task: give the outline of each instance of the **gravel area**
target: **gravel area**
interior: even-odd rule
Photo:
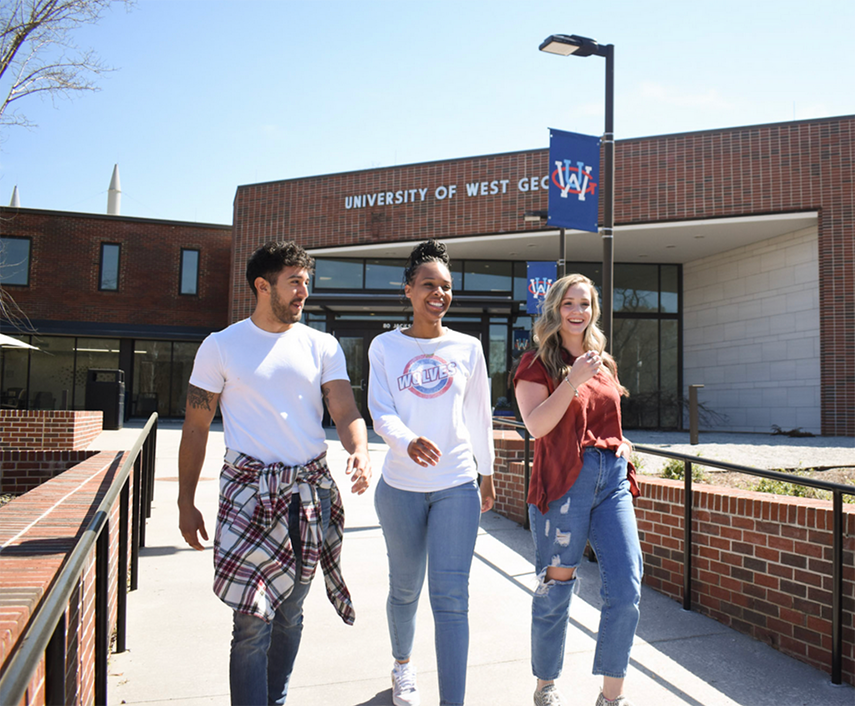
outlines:
[[[690,445],[688,432],[669,432],[626,430],[626,436],[634,443],[735,464],[778,470],[793,470],[845,468],[855,469],[855,437],[789,437],[785,435],[735,433],[699,433],[699,444]],[[643,465],[640,471],[645,474],[657,474],[668,461],[662,457],[646,454],[642,456]]]

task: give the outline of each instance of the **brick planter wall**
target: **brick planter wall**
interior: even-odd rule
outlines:
[[[103,427],[103,411],[91,411],[39,410],[35,411],[13,410],[0,410],[0,449],[62,449],[75,450],[87,448],[101,432]]]
[[[123,452],[94,452],[85,460],[0,508],[0,592],[0,669],[13,650],[22,633],[77,541],[81,529],[86,527],[122,464]],[[95,552],[94,546],[66,610],[66,694],[63,703],[94,704],[95,674]],[[119,503],[111,509],[109,524],[110,537],[109,580],[109,625],[115,626],[117,612],[118,544]],[[45,703],[45,664],[43,659],[32,678],[22,703],[40,706]]]
[[[524,440],[517,431],[510,429],[495,429],[493,433],[496,457],[493,470],[496,495],[495,510],[504,516],[523,525],[527,510],[525,499],[524,474]]]
[[[825,671],[830,671],[831,655],[832,503],[697,484],[693,486],[693,609],[764,642],[789,655]],[[642,476],[639,481],[643,495],[635,503],[645,563],[645,583],[682,602],[683,502],[683,482]],[[844,503],[843,636],[843,680],[855,685],[855,566],[855,506]]]
[[[50,451],[30,450],[0,450],[0,492],[15,495],[21,495],[37,487],[97,453],[93,451],[77,450]]]
[[[693,547],[692,608],[768,644],[786,654],[829,673],[831,659],[832,503],[698,484],[693,485]],[[644,583],[682,603],[684,483],[641,475],[639,479],[642,495],[634,502],[644,557]],[[523,493],[523,438],[511,438],[516,432],[494,431],[496,450],[494,478],[497,496],[495,511],[522,524],[526,510]],[[844,503],[843,638],[842,670],[844,682],[855,683],[855,505]]]

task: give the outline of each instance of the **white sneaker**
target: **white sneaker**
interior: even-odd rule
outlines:
[[[391,674],[392,680],[392,699],[394,706],[419,706],[420,702],[419,695],[416,683],[416,675],[414,667],[411,662],[404,663],[400,663],[396,661]]]

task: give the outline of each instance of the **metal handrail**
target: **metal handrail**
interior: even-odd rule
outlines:
[[[691,611],[692,559],[692,468],[694,464],[776,480],[832,492],[833,523],[832,568],[832,654],[831,675],[833,684],[842,684],[842,616],[843,574],[843,494],[855,496],[855,488],[847,485],[730,463],[670,451],[666,451],[643,445],[634,445],[634,451],[684,461],[684,527],[683,608]]]
[[[694,464],[771,479],[831,492],[833,513],[832,580],[832,652],[831,679],[833,684],[842,684],[843,524],[843,495],[855,495],[855,487],[843,484],[719,461],[671,451],[667,451],[644,445],[633,445],[633,452],[655,455],[684,462],[684,518],[683,609],[691,611],[692,563],[692,468]],[[526,443],[525,450],[525,486],[527,495],[529,480],[530,458],[529,433],[525,430]],[[493,423],[524,430],[526,426],[521,422],[505,418],[493,417]]]
[[[101,501],[94,515],[56,577],[51,587],[25,628],[12,655],[5,663],[0,680],[0,704],[19,704],[44,654],[46,661],[46,703],[65,703],[65,668],[52,664],[53,660],[65,661],[65,611],[94,546],[96,550],[96,569],[95,704],[107,704],[107,662],[109,647],[109,616],[97,613],[109,611],[106,605],[109,568],[109,518],[116,501],[120,497],[120,515],[127,512],[129,476],[140,453],[150,462],[142,464],[142,474],[136,478],[134,486],[147,487],[154,472],[154,450],[150,444],[157,437],[149,434],[156,429],[158,414],[153,412]],[[118,575],[118,595],[127,590],[127,574],[121,560]],[[146,512],[134,511],[133,524],[145,524]],[[127,547],[127,523],[119,527],[120,543]],[[125,616],[119,615],[116,629],[124,633]],[[119,634],[117,642],[124,649],[124,634]],[[130,551],[138,552],[139,546],[134,546]],[[122,457],[118,453],[113,465]]]

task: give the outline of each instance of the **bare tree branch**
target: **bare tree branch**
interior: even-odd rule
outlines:
[[[132,8],[133,0],[8,0],[0,5],[0,126],[22,125],[33,126],[26,116],[11,109],[22,98],[33,95],[48,95],[52,97],[70,97],[76,92],[100,90],[94,81],[98,76],[114,69],[102,63],[93,50],[80,50],[72,40],[73,31],[84,25],[97,23],[111,4],[118,3]]]

